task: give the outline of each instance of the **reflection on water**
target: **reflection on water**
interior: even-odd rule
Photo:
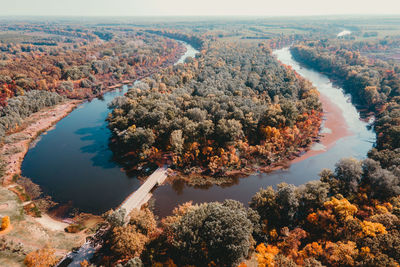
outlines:
[[[182,63],[184,63],[187,58],[190,57],[194,58],[196,54],[197,52],[198,54],[198,50],[197,50],[190,45],[182,41],[177,41],[179,42],[184,45],[185,45],[187,50],[183,56],[174,64],[176,65]]]
[[[112,159],[113,155],[108,146],[109,139],[111,135],[105,120],[109,112],[107,105],[114,97],[122,95],[128,90],[126,86],[122,89],[106,93],[102,99],[95,99],[80,106],[59,122],[53,130],[47,132],[35,146],[29,150],[22,164],[22,175],[30,178],[42,187],[43,191],[53,197],[56,202],[66,203],[72,201],[73,205],[84,211],[99,213],[119,205],[126,196],[141,184],[137,179],[129,179],[121,169]]]
[[[129,88],[125,85],[123,88],[104,94],[104,96],[82,104],[63,119],[57,123],[55,128],[40,136],[36,144],[28,152],[22,164],[22,175],[31,178],[33,182],[39,184],[45,193],[51,196],[54,201],[64,204],[68,203],[68,207],[76,207],[85,212],[100,214],[112,208],[116,208],[126,197],[140,186],[141,182],[133,175],[127,175],[122,169],[120,165],[113,161],[113,154],[109,147],[110,131],[107,127],[106,119],[109,112],[108,105],[115,97],[124,95]],[[185,43],[188,51],[180,58],[181,63],[189,56],[194,56],[197,51]],[[60,205],[60,209],[64,209],[64,205]]]
[[[222,201],[227,198],[235,199],[247,204],[251,198],[261,187],[274,186],[282,182],[298,185],[305,183],[308,181],[318,179],[318,175],[323,168],[334,168],[335,163],[340,159],[344,157],[353,157],[359,159],[365,158],[367,153],[372,147],[375,141],[375,135],[366,122],[361,121],[359,114],[356,109],[351,103],[349,96],[344,95],[343,91],[333,86],[327,77],[315,71],[300,66],[292,57],[288,48],[284,48],[274,52],[280,61],[287,65],[289,65],[300,74],[311,81],[315,87],[316,86],[320,93],[328,97],[334,103],[338,106],[343,113],[352,135],[340,139],[329,149],[325,152],[293,164],[288,168],[284,170],[279,170],[264,174],[257,173],[246,178],[238,179],[233,186],[209,186],[207,189],[191,187],[180,182],[179,185],[173,184],[174,185],[167,184],[158,188],[154,193],[156,214],[160,216],[168,215],[176,205],[189,201],[196,203],[211,201]]]
[[[29,177],[57,202],[69,203],[83,211],[99,214],[111,208],[115,208],[132,192],[140,186],[141,182],[133,177],[128,177],[112,159],[113,155],[108,145],[111,134],[107,126],[106,119],[109,111],[107,105],[113,98],[124,94],[127,90],[126,86],[122,89],[107,93],[101,98],[83,104],[66,117],[57,123],[56,127],[41,137],[37,144],[29,150],[22,164],[22,175]],[[325,76],[306,68],[301,68],[292,58],[288,49],[282,49],[275,52],[278,58],[284,63],[291,66],[302,75],[312,81],[321,93],[327,96],[341,109],[353,135],[338,140],[334,146],[323,153],[293,164],[288,169],[275,171],[267,174],[256,174],[246,178],[234,180],[232,184],[220,186],[209,185],[200,187],[191,187],[182,182],[178,182],[161,186],[154,191],[156,213],[161,216],[169,214],[176,205],[192,200],[196,203],[210,201],[222,201],[227,198],[236,199],[246,204],[250,199],[260,188],[284,182],[298,185],[317,178],[322,168],[333,168],[335,163],[342,157],[364,158],[375,141],[375,134],[367,127],[367,123],[360,120],[358,112],[341,90],[336,89]],[[193,54],[192,48],[188,47],[188,51],[183,58]]]

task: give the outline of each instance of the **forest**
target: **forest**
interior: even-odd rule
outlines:
[[[90,261],[81,261],[80,266],[259,266],[263,267],[290,266],[400,266],[400,66],[396,60],[389,60],[397,50],[399,36],[383,36],[366,22],[352,20],[299,22],[294,19],[287,22],[267,21],[227,23],[209,22],[171,23],[159,28],[155,21],[142,29],[103,24],[89,27],[68,26],[0,25],[8,30],[22,29],[33,32],[45,32],[47,37],[18,36],[18,44],[14,43],[16,36],[10,35],[0,43],[0,81],[2,88],[0,115],[0,138],[16,127],[29,115],[43,108],[55,105],[69,98],[88,99],[99,94],[115,83],[141,78],[125,95],[112,100],[107,121],[112,135],[109,143],[114,155],[127,172],[165,163],[174,171],[183,175],[200,174],[202,178],[228,176],[236,172],[249,173],[276,166],[301,154],[319,137],[323,113],[317,89],[288,66],[281,64],[272,54],[273,49],[291,45],[291,53],[297,61],[326,75],[351,95],[351,100],[361,114],[375,117],[372,125],[377,137],[376,143],[365,159],[343,158],[331,169],[321,169],[318,179],[298,186],[282,183],[255,191],[248,204],[229,199],[219,202],[197,203],[189,202],[177,206],[168,216],[159,218],[151,203],[127,215],[123,209],[110,210],[104,214],[101,226],[109,229],[97,240],[103,244]],[[55,248],[45,247],[26,253],[24,263],[28,266],[53,266],[58,261]],[[183,64],[171,65],[184,50],[171,38],[188,42],[201,51],[193,58],[188,58]],[[353,35],[338,38],[335,31],[344,26],[354,31]],[[81,225],[74,224],[67,227],[66,232],[79,232]],[[11,245],[0,242],[0,252],[14,249]],[[1,231],[9,226],[11,218],[4,216]],[[29,179],[21,179],[20,183],[28,183]]]
[[[28,24],[28,25],[2,26],[2,30],[16,32],[12,34],[0,34],[0,138],[4,137],[5,133],[16,128],[26,116],[38,111],[44,107],[54,105],[60,102],[64,96],[70,99],[91,99],[96,96],[100,96],[116,84],[122,85],[122,82],[131,82],[154,72],[173,63],[184,52],[182,47],[176,41],[140,31],[119,31],[110,32],[104,29],[89,29],[77,26],[49,26]],[[32,102],[32,98],[40,98]],[[51,37],[46,37],[49,33]]]
[[[128,226],[121,226],[121,212],[107,213],[106,218],[114,228],[107,238],[105,249],[98,255],[99,262],[105,263],[120,260],[120,266],[253,266],[254,262],[259,266],[398,266],[400,257],[400,152],[399,141],[400,113],[399,68],[396,63],[360,55],[368,49],[385,50],[388,46],[377,46],[375,41],[365,43],[361,46],[358,40],[350,39],[344,44],[335,39],[321,41],[298,42],[291,49],[296,59],[326,74],[351,94],[355,105],[366,114],[372,112],[376,118],[373,126],[377,134],[377,143],[369,153],[367,159],[359,161],[351,158],[345,158],[337,162],[334,169],[322,169],[318,180],[298,186],[282,183],[275,188],[269,187],[261,189],[252,198],[248,208],[236,201],[230,200],[198,204],[187,203],[179,206],[168,216],[155,223],[150,211],[146,208],[131,214]],[[262,97],[266,100],[261,107],[267,106],[260,114],[267,112],[269,120],[259,117],[258,125],[273,127],[294,127],[299,122],[293,110],[284,112],[287,101],[295,102],[297,111],[304,113],[299,102],[312,100],[311,110],[319,110],[316,95],[308,93],[305,99],[304,94],[292,87],[286,92],[286,81],[302,82],[301,79],[291,80],[292,72],[274,62],[266,64],[270,54],[267,48],[261,47],[263,54],[258,54],[247,68],[245,63],[240,65],[242,84],[238,83],[234,88],[244,88],[237,93],[229,88],[231,79],[235,80],[230,65],[240,61],[240,51],[246,51],[244,47],[238,50],[235,43],[227,47],[217,49],[214,53],[219,55],[212,69],[208,69],[209,51],[186,63],[187,70],[192,70],[190,79],[177,78],[176,71],[170,69],[174,82],[180,81],[179,85],[172,84],[161,75],[152,77],[129,92],[125,98],[120,98],[114,102],[115,109],[110,120],[111,127],[131,130],[144,132],[151,118],[149,110],[157,110],[161,103],[170,103],[163,115],[173,114],[170,119],[185,117],[189,120],[197,119],[199,123],[209,118],[215,127],[213,143],[225,146],[241,137],[222,130],[221,120],[215,125],[219,112],[209,111],[201,96],[233,98],[232,114],[226,109],[227,123],[233,125],[233,120],[239,121],[235,126],[251,147],[260,141],[247,137],[268,138],[272,135],[259,135],[235,114],[235,108],[240,108],[241,99]],[[185,152],[185,140],[191,138],[183,127],[167,138],[172,153]],[[157,119],[155,125],[164,125],[148,134],[153,137],[140,139],[158,145],[162,144],[156,137],[169,127]],[[218,76],[224,74],[223,85],[212,83],[201,75],[206,69],[213,82],[220,80]],[[223,58],[220,52],[234,48],[236,52]],[[269,111],[278,104],[282,111],[277,114]],[[252,103],[251,113],[256,115],[258,106]],[[268,66],[260,72],[255,71],[259,65]],[[118,131],[118,139],[126,134],[126,130]],[[223,73],[216,70],[222,66],[228,69]],[[273,77],[274,83],[268,86],[268,77]],[[181,107],[182,100],[187,102],[187,107]],[[307,87],[306,92],[313,92],[312,87]],[[150,103],[159,100],[157,107]],[[179,96],[183,99],[179,102],[174,99]],[[239,156],[244,157],[239,147]],[[200,148],[197,155],[204,152]],[[192,90],[183,90],[189,86]]]
[[[158,225],[153,214],[147,208],[131,213],[128,225],[123,226],[121,212],[108,213],[106,217],[113,229],[105,238],[106,244],[97,256],[98,262],[106,265],[119,259],[125,262],[123,266],[208,266],[254,266],[245,264],[252,255],[260,266],[398,266],[400,246],[400,205],[399,196],[400,192],[399,169],[390,171],[381,167],[380,163],[372,159],[361,161],[350,159],[342,159],[333,170],[322,170],[319,181],[313,181],[298,187],[283,183],[278,185],[276,189],[270,187],[262,189],[253,196],[248,209],[239,202],[230,200],[200,204],[187,203],[176,208],[171,216],[164,217]]]
[[[358,50],[354,50],[340,46],[334,42],[321,43],[317,42],[311,42],[297,45],[292,48],[293,55],[301,61],[325,73],[334,79],[337,79],[353,97],[355,101],[370,111],[374,112],[376,119],[374,126],[377,136],[376,148],[370,152],[370,156],[381,163],[384,168],[393,168],[398,166],[400,143],[400,71],[398,63],[390,63],[377,59],[373,59],[362,56]]]
[[[318,135],[321,119],[321,108],[316,89],[289,68],[281,65],[274,59],[268,46],[226,43],[210,41],[205,52],[187,60],[184,65],[176,65],[143,80],[132,88],[124,97],[116,98],[111,105],[113,110],[109,119],[109,127],[113,132],[113,143],[116,153],[128,162],[136,162],[129,166],[142,166],[136,163],[160,162],[166,155],[171,159],[171,167],[182,170],[187,174],[194,173],[217,176],[225,175],[230,171],[251,167],[257,164],[270,166],[278,163],[306,149]]]

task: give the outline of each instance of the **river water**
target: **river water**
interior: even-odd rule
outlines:
[[[344,157],[352,157],[358,159],[362,159],[366,157],[367,153],[372,147],[375,142],[376,137],[374,132],[368,127],[368,123],[361,120],[358,112],[351,102],[350,96],[344,94],[342,89],[335,87],[326,76],[316,71],[303,67],[292,58],[289,48],[284,48],[279,50],[274,51],[275,56],[283,63],[290,66],[301,75],[312,82],[321,94],[326,97],[340,109],[350,134],[338,140],[325,152],[304,159],[304,160],[291,164],[289,168],[278,170],[268,173],[260,173],[244,178],[237,179],[233,185],[229,186],[213,186],[205,188],[197,187],[192,187],[180,182],[171,185],[167,184],[160,187],[154,192],[155,204],[155,213],[161,217],[170,214],[173,208],[180,204],[189,201],[196,203],[215,201],[222,201],[226,199],[235,199],[247,205],[251,198],[261,187],[274,186],[284,181],[289,184],[300,185],[312,180],[319,179],[318,175],[323,168],[334,168],[335,163]],[[323,132],[328,132],[333,129],[322,129]]]
[[[107,126],[106,119],[110,111],[107,106],[115,97],[124,95],[128,90],[127,85],[121,88],[104,94],[102,98],[94,99],[92,101],[83,103],[66,117],[58,122],[55,128],[41,135],[34,146],[30,148],[22,164],[22,175],[30,178],[42,188],[43,192],[49,195],[58,203],[67,203],[71,206],[76,207],[85,212],[100,214],[112,208],[116,208],[126,197],[140,186],[141,182],[135,177],[128,177],[118,164],[112,160],[113,153],[109,148],[109,140],[111,133]],[[186,46],[187,51],[176,63],[183,63],[186,58],[195,56],[197,50],[187,43],[178,41]]]
[[[96,99],[81,105],[66,117],[57,123],[55,128],[40,136],[40,140],[28,152],[22,164],[22,175],[30,178],[57,202],[68,203],[84,212],[99,214],[116,207],[132,192],[141,185],[140,181],[134,177],[129,177],[122,171],[120,166],[112,160],[112,153],[108,146],[111,133],[107,127],[106,118],[110,111],[107,106],[114,97],[123,95],[129,88],[125,87],[105,94],[102,99]],[[365,158],[367,153],[375,141],[375,133],[367,128],[367,123],[360,120],[358,112],[341,90],[334,87],[327,77],[307,68],[301,68],[297,62],[292,59],[289,49],[285,48],[274,52],[278,59],[284,63],[291,66],[303,76],[311,81],[323,95],[327,97],[339,107],[352,134],[340,139],[327,151],[293,164],[286,170],[279,170],[266,174],[256,174],[246,178],[237,179],[233,185],[227,186],[213,186],[206,188],[196,188],[188,186],[182,183],[166,184],[156,189],[154,193],[155,204],[155,213],[160,216],[166,216],[177,205],[191,200],[195,203],[210,201],[221,201],[227,198],[236,199],[246,204],[260,188],[284,182],[298,185],[318,178],[318,174],[322,168],[333,168],[335,163],[343,157]],[[197,51],[186,43],[187,51],[178,63],[182,62],[189,56],[194,56]]]

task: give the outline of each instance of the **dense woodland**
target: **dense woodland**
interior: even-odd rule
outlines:
[[[103,93],[108,90],[110,86],[125,81],[129,82],[148,75],[175,62],[184,51],[183,47],[173,40],[156,35],[134,30],[111,32],[101,28],[88,29],[76,26],[68,26],[18,25],[0,27],[5,31],[14,30],[14,34],[0,34],[0,139],[6,132],[14,129],[20,124],[22,119],[46,106],[51,106],[60,102],[63,96],[72,99],[90,99]],[[29,94],[30,91],[43,92]]]
[[[7,41],[1,44],[0,77],[9,77],[2,80],[3,96],[0,124],[4,132],[33,112],[64,100],[61,95],[76,98],[91,96],[94,87],[81,87],[82,81],[107,82],[149,74],[175,59],[181,48],[161,35],[187,40],[200,49],[201,53],[182,64],[171,66],[144,79],[130,90],[125,97],[114,99],[108,125],[113,133],[112,146],[127,168],[169,158],[172,167],[186,173],[196,172],[216,176],[251,166],[276,164],[307,148],[319,131],[321,111],[317,90],[288,67],[282,65],[270,54],[272,49],[290,41],[307,39],[311,41],[297,42],[291,49],[296,59],[326,74],[344,87],[358,107],[375,115],[374,128],[377,134],[377,143],[365,160],[341,159],[333,170],[321,169],[320,180],[297,186],[285,184],[261,189],[252,198],[248,207],[234,200],[199,204],[187,203],[177,207],[170,216],[158,220],[148,207],[131,213],[128,225],[124,224],[124,210],[111,211],[103,216],[111,228],[103,237],[104,245],[92,261],[99,265],[124,267],[133,266],[249,266],[333,266],[400,266],[400,68],[396,63],[363,56],[395,48],[398,41],[395,37],[384,40],[361,41],[351,37],[319,40],[320,34],[313,35],[308,33],[300,38],[265,35],[266,30],[254,25],[246,30],[234,24],[230,33],[226,28],[203,32],[210,25],[202,25],[200,34],[150,28],[140,33],[123,30],[124,34],[139,39],[130,43],[110,30],[77,30],[70,27],[45,29],[47,34],[58,34],[58,38],[30,39],[20,46]],[[25,260],[26,266],[36,266],[38,262],[51,267],[56,261],[55,250],[46,247],[28,254]],[[52,63],[56,70],[54,80],[47,70],[36,70],[39,61]],[[325,26],[298,25],[300,31],[316,32]],[[223,38],[235,36],[256,42],[237,42]],[[29,31],[43,31],[42,27],[18,25]],[[25,62],[20,74],[14,62]],[[355,36],[376,37],[371,31],[366,35],[359,32]],[[142,58],[135,63],[129,64],[131,58]],[[37,86],[45,81],[47,89]],[[59,66],[54,60],[67,63]],[[52,48],[60,54],[51,55]],[[87,59],[81,55],[96,55]],[[268,37],[271,41],[258,43]],[[90,266],[85,260],[81,266]]]
[[[81,42],[76,41],[71,45],[61,43],[56,46],[6,43],[2,44],[0,49],[3,59],[0,66],[0,80],[2,91],[2,105],[6,105],[6,100],[14,95],[21,95],[24,91],[36,89],[54,91],[72,98],[86,98],[98,95],[109,85],[125,79],[130,80],[145,76],[153,72],[159,67],[173,63],[183,51],[176,41],[141,32],[130,31],[116,34],[110,40],[105,41],[98,38],[90,42],[86,40]]]
[[[262,189],[254,195],[248,209],[236,201],[228,200],[222,203],[207,203],[199,205],[185,204],[176,208],[171,216],[162,219],[160,225],[149,232],[140,225],[156,225],[140,221],[144,213],[149,214],[147,209],[131,215],[129,226],[117,226],[121,215],[117,212],[108,215],[108,219],[114,227],[104,253],[123,260],[122,266],[160,265],[179,266],[245,266],[255,261],[261,266],[398,266],[400,257],[400,168],[399,127],[400,123],[399,92],[399,67],[395,64],[361,56],[360,51],[347,44],[342,47],[336,39],[322,42],[315,41],[298,44],[291,49],[297,59],[327,74],[352,94],[354,103],[361,108],[374,113],[376,117],[374,125],[378,137],[376,146],[370,152],[367,159],[360,161],[351,158],[339,160],[334,170],[321,169],[320,180],[309,182],[301,186],[279,184],[275,190],[271,187]],[[118,107],[147,104],[146,99],[154,94],[164,102],[170,101],[180,108],[169,96],[179,89],[166,85],[160,94],[154,79],[129,92],[128,98],[118,99],[114,104]],[[263,97],[270,100],[272,105],[295,99],[293,94],[286,95],[278,90],[279,100],[274,99],[275,94],[268,90]],[[249,83],[250,73],[243,72],[247,91],[260,93],[264,92],[261,82],[254,86]],[[195,97],[205,95],[196,87],[192,86]],[[188,85],[198,84],[191,80],[178,88],[184,88]],[[197,57],[197,62],[207,58],[207,53]],[[129,244],[136,244],[136,248],[127,253]],[[225,132],[221,134],[228,142],[231,136]],[[116,260],[103,256],[103,263]],[[245,124],[240,121],[242,131],[246,136]],[[247,97],[246,90],[240,93],[241,98]],[[187,100],[191,104],[190,94],[186,90]],[[202,114],[200,106],[194,114]],[[194,116],[185,108],[186,116]],[[203,112],[206,118],[212,113]],[[133,238],[142,237],[140,242]],[[200,98],[195,104],[201,103]],[[191,61],[185,66],[191,66]],[[269,113],[268,118],[274,117]]]
[[[271,54],[271,50],[264,46],[211,42],[208,48],[194,59],[190,58],[185,63],[172,67],[143,80],[135,86],[123,97],[116,98],[112,104],[113,111],[109,121],[109,126],[114,135],[114,148],[127,162],[159,162],[166,154],[172,159],[171,166],[186,173],[193,172],[214,175],[224,175],[227,171],[245,168],[252,164],[269,165],[278,163],[306,148],[319,133],[321,110],[317,91],[310,84],[287,67],[281,65]]]
[[[398,266],[400,255],[400,201],[399,170],[390,171],[382,168],[379,162],[369,159],[360,162],[353,159],[344,159],[337,163],[334,171],[322,170],[320,181],[313,181],[298,187],[286,184],[280,184],[275,191],[272,187],[261,190],[254,195],[250,203],[250,208],[245,208],[241,203],[232,200],[194,205],[187,203],[176,208],[171,216],[163,218],[158,226],[151,212],[147,209],[132,213],[128,226],[122,226],[123,213],[117,212],[108,214],[107,219],[114,228],[105,238],[106,244],[98,256],[102,265],[120,259],[127,263],[122,266],[142,266],[129,264],[133,262],[147,266],[191,266],[246,266],[246,258],[251,257],[262,266]]]

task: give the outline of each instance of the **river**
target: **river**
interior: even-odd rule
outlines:
[[[129,89],[125,85],[122,89],[104,94],[103,98],[84,103],[57,124],[55,128],[42,135],[37,143],[28,152],[22,164],[22,175],[29,177],[57,202],[68,203],[84,212],[99,214],[112,208],[116,208],[128,195],[139,187],[141,183],[136,177],[129,177],[122,171],[120,166],[112,160],[112,153],[108,147],[109,139],[111,135],[105,120],[109,111],[107,105],[114,97],[122,95]],[[341,89],[334,87],[327,77],[315,71],[300,66],[292,57],[288,48],[284,48],[274,52],[278,59],[285,64],[289,65],[300,74],[311,81],[317,88],[323,97],[330,100],[339,111],[348,129],[349,133],[340,138],[328,147],[323,145],[315,145],[309,156],[305,155],[301,161],[295,161],[288,169],[278,170],[265,174],[257,174],[244,178],[238,178],[232,186],[211,186],[207,188],[197,188],[188,186],[180,182],[162,185],[154,191],[155,207],[155,213],[160,216],[166,216],[177,205],[191,200],[195,203],[210,201],[220,201],[229,198],[238,200],[246,204],[260,188],[284,182],[299,185],[311,180],[318,179],[318,174],[322,168],[332,168],[339,159],[344,157],[365,158],[375,141],[375,133],[367,127],[368,123],[361,120],[359,114],[351,102],[349,97],[345,95]],[[197,51],[186,44],[187,52],[178,62],[183,62],[187,56],[193,56]],[[323,128],[322,132],[329,133],[335,129]],[[315,154],[315,150],[324,150]]]
[[[350,35],[352,32],[348,30],[344,30],[342,31],[336,35],[338,36],[336,37],[342,37],[348,35]]]
[[[261,188],[269,186],[275,186],[281,182],[285,182],[289,184],[300,185],[312,180],[319,179],[318,175],[323,168],[334,168],[335,163],[344,157],[352,157],[358,159],[362,159],[366,157],[367,153],[372,147],[376,139],[375,133],[368,127],[368,123],[360,119],[359,113],[351,102],[350,96],[344,94],[343,90],[334,86],[330,80],[324,75],[316,71],[303,67],[292,58],[289,48],[284,48],[274,51],[275,56],[283,63],[290,66],[301,75],[312,82],[322,96],[335,105],[344,121],[348,133],[334,142],[329,148],[322,145],[314,144],[314,150],[308,152],[303,156],[303,160],[292,163],[288,169],[277,170],[269,173],[260,173],[244,178],[237,179],[233,185],[227,186],[213,186],[205,188],[197,187],[192,187],[180,182],[171,185],[166,184],[158,188],[153,194],[155,201],[155,213],[161,217],[170,214],[173,208],[180,204],[190,201],[197,203],[213,201],[222,201],[226,199],[234,199],[246,204],[250,201],[251,197]],[[323,127],[322,131],[328,134],[336,130]],[[322,149],[321,153],[314,153],[314,151]],[[308,157],[307,153],[313,155]],[[337,131],[344,131],[341,128]]]
[[[106,119],[110,111],[107,106],[115,97],[124,95],[128,90],[127,85],[121,88],[106,93],[100,98],[93,99],[92,101],[83,103],[66,117],[58,122],[54,128],[41,135],[38,140],[29,150],[25,157],[21,167],[22,175],[31,178],[34,183],[39,184],[44,193],[50,195],[54,201],[78,208],[82,211],[96,214],[100,214],[110,209],[115,208],[131,193],[142,184],[136,177],[128,177],[118,164],[111,159],[113,155],[108,145],[111,132],[107,127]],[[185,42],[178,41],[186,46],[186,51],[176,63],[183,63],[186,58],[195,56],[198,51]]]

